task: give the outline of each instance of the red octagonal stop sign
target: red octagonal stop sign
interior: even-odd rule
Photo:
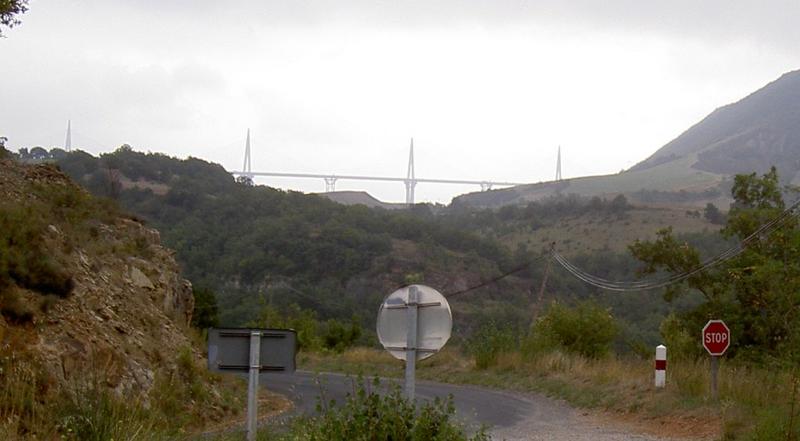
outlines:
[[[711,356],[719,356],[723,355],[730,345],[730,331],[726,324],[720,320],[710,320],[705,326],[702,331],[702,342],[704,347]]]

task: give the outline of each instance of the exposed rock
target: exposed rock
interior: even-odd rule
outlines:
[[[74,286],[69,297],[55,300],[46,312],[36,312],[33,324],[21,326],[12,325],[0,316],[0,344],[4,344],[12,335],[26,344],[19,349],[33,355],[48,371],[50,379],[56,386],[65,386],[77,379],[84,379],[89,375],[101,375],[93,380],[102,382],[122,396],[146,402],[158,372],[176,370],[176,354],[189,349],[199,361],[200,355],[186,336],[194,305],[191,284],[183,278],[171,251],[161,247],[159,233],[134,220],[123,218],[109,219],[101,217],[89,220],[92,234],[78,242],[69,238],[76,225],[47,224],[44,229],[48,251],[58,258],[59,266],[71,276]],[[30,191],[31,185],[67,187],[76,194],[88,195],[54,167],[49,165],[23,166],[7,160],[0,160],[0,201],[24,204],[33,201],[42,202]],[[35,305],[43,298],[41,294],[14,287],[28,304]]]
[[[140,288],[155,289],[155,287],[148,277],[136,267],[131,267],[130,275],[132,282],[135,286]]]

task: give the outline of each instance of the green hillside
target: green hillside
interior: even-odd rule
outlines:
[[[639,210],[622,201],[558,199],[532,204],[526,209],[478,210],[458,205],[436,210],[422,203],[409,210],[393,210],[341,205],[320,197],[236,182],[222,167],[195,158],[180,160],[158,154],[143,154],[124,147],[98,158],[78,151],[59,158],[60,167],[94,193],[117,199],[125,209],[138,215],[160,231],[165,244],[174,249],[187,277],[196,286],[215,292],[223,325],[243,325],[258,317],[267,305],[284,313],[291,304],[313,311],[319,320],[349,320],[354,314],[369,335],[381,298],[410,281],[427,283],[446,293],[463,290],[527,262],[533,262],[527,270],[456,298],[452,304],[456,317],[457,335],[465,335],[486,321],[502,322],[522,332],[529,326],[545,269],[545,262],[539,258],[551,240],[558,241],[559,249],[575,257],[581,264],[610,277],[634,279],[638,265],[624,250],[624,245],[639,237],[629,234],[616,239],[619,246],[608,247],[603,240],[581,249],[560,233],[562,223],[597,217],[598,223],[620,225],[617,231],[626,231],[625,223],[640,218]],[[553,299],[570,302],[591,297],[613,309],[626,330],[618,344],[627,347],[635,341],[658,341],[656,317],[662,317],[671,310],[658,291],[626,296],[601,292],[556,269],[552,271],[541,300],[546,303]],[[648,226],[650,235],[665,224],[654,220]],[[699,225],[705,222],[682,214],[688,222]]]
[[[94,193],[118,199],[123,206],[161,231],[163,241],[175,250],[187,276],[196,286],[210,288],[217,294],[223,324],[241,325],[255,318],[264,304],[283,306],[293,302],[317,312],[321,318],[348,318],[356,313],[367,325],[371,322],[383,297],[409,280],[423,280],[446,291],[461,289],[509,268],[513,264],[510,253],[501,243],[463,230],[448,228],[413,211],[393,212],[361,206],[343,206],[320,196],[278,190],[235,181],[221,166],[196,159],[179,160],[158,154],[142,154],[123,147],[112,153],[96,158],[82,152],[71,153],[58,161],[61,168]],[[505,298],[513,300],[513,292]]]

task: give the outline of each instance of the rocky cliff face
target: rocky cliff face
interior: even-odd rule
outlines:
[[[94,199],[54,167],[47,165],[24,166],[7,159],[0,161],[0,219],[8,230],[0,233],[0,275],[0,343],[15,354],[35,360],[46,372],[49,384],[58,387],[92,375],[123,396],[147,399],[157,372],[175,370],[176,356],[180,351],[193,351],[195,360],[201,356],[193,348],[186,333],[193,309],[193,297],[190,283],[182,278],[171,251],[161,246],[158,232],[122,215],[110,204]],[[70,290],[53,295],[45,284],[35,282],[48,276],[37,275],[37,261],[46,262],[52,272],[68,277]]]
[[[148,260],[133,256],[117,255],[97,256],[84,249],[76,249],[74,254],[76,258],[70,269],[75,285],[72,295],[68,298],[57,302],[39,322],[36,342],[32,349],[38,354],[56,378],[66,381],[89,370],[102,372],[108,386],[115,388],[125,395],[150,392],[157,369],[173,367],[170,362],[179,351],[190,346],[185,333],[194,306],[190,283],[180,277],[177,265],[170,252],[161,247],[154,232],[135,222],[122,220],[103,229],[99,238],[109,244],[131,238],[143,240],[151,255]],[[53,234],[58,241],[58,233]]]

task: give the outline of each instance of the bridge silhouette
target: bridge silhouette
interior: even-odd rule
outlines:
[[[409,153],[407,173],[405,177],[369,176],[310,173],[276,172],[268,172],[252,171],[251,159],[250,132],[248,128],[247,134],[243,167],[241,171],[230,171],[235,176],[240,176],[252,179],[257,176],[270,177],[303,178],[324,179],[326,192],[333,192],[337,181],[342,180],[372,181],[385,182],[397,182],[405,184],[406,194],[405,203],[412,206],[415,202],[415,188],[418,183],[445,184],[456,184],[479,185],[482,191],[487,191],[496,186],[501,187],[524,185],[523,183],[483,180],[445,179],[419,178],[415,176],[414,163],[414,143],[412,137]]]
[[[406,191],[405,203],[412,206],[415,202],[415,188],[418,183],[476,185],[480,187],[481,191],[487,191],[495,187],[505,187],[523,185],[528,183],[508,182],[504,181],[484,180],[422,178],[415,177],[414,160],[414,141],[411,139],[406,177],[376,176],[348,175],[313,173],[275,172],[265,171],[252,171],[251,160],[251,151],[250,132],[248,128],[246,139],[244,160],[242,170],[238,171],[230,171],[231,175],[246,177],[252,179],[256,177],[274,177],[322,179],[325,183],[326,192],[333,192],[337,181],[342,180],[368,181],[379,182],[398,182],[404,184]],[[72,137],[74,132],[71,125],[71,121],[68,120],[64,145],[64,149],[69,152],[72,148]],[[556,175],[556,181],[561,181],[561,150],[559,145]],[[98,146],[103,144],[93,140]]]

